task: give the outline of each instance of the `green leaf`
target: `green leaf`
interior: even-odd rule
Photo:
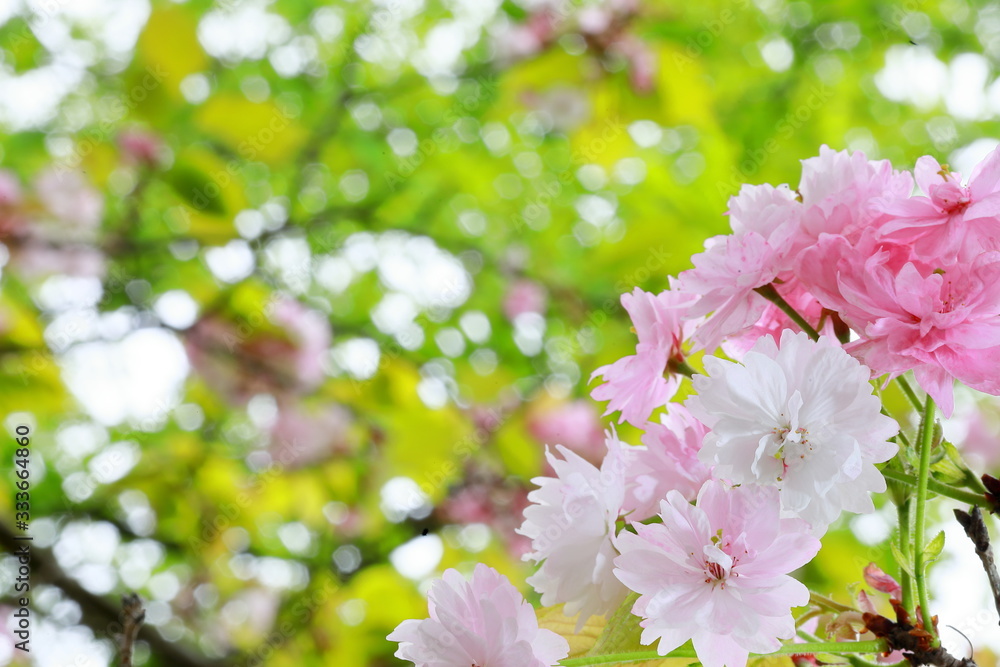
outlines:
[[[632,614],[631,610],[640,595],[632,591],[624,601],[608,620],[605,627],[594,646],[588,654],[592,656],[639,651],[650,648],[641,644],[640,638],[642,630],[639,624],[640,618]]]
[[[890,548],[894,558],[898,565],[908,574],[912,577],[914,576],[915,568],[912,560],[904,556],[898,545],[893,542],[890,542]]]
[[[941,531],[926,545],[923,553],[925,568],[939,557],[943,550],[945,542],[945,535],[943,531]]]
[[[15,17],[0,28],[0,47],[4,51],[2,60],[11,64],[16,73],[21,73],[34,68],[39,64],[40,57],[45,51],[33,32],[27,21],[22,17]]]

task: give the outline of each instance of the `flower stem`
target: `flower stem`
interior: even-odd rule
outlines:
[[[908,562],[912,562],[911,555],[911,525],[910,520],[911,498],[907,497],[897,507],[897,511],[899,526],[899,547],[904,559]],[[902,593],[902,601],[903,607],[909,614],[911,618],[915,616],[914,583],[913,578],[907,570],[908,566],[904,567],[901,563],[900,574]]]
[[[883,639],[874,641],[789,643],[782,646],[776,651],[768,655],[781,655],[827,653],[841,654],[846,653],[881,653],[888,650],[887,644]],[[678,648],[662,656],[656,651],[646,651],[581,657],[562,660],[559,664],[563,667],[586,667],[592,665],[601,665],[656,660],[664,658],[697,658],[695,651],[690,648]]]
[[[939,482],[928,475],[926,479],[926,490],[966,503],[986,508],[988,504],[984,495]],[[912,486],[917,489],[919,494],[920,482],[919,478],[887,467],[880,471],[885,478]]]
[[[897,376],[896,381],[913,406],[918,412],[923,410],[923,406],[920,401],[919,398],[909,383],[904,376]]]
[[[924,552],[926,533],[926,507],[930,475],[930,458],[934,427],[935,404],[931,396],[927,395],[920,428],[918,481],[916,500],[916,520],[914,534],[915,579],[921,612],[921,617],[924,621],[925,630],[932,636],[935,646],[938,642],[929,609],[929,600],[927,588],[925,556]]]
[[[756,288],[754,291],[773,303],[781,310],[811,338],[818,341],[819,333],[805,319],[802,315],[797,312],[778,292],[772,283]]]
[[[668,361],[667,370],[672,373],[682,374],[688,377],[691,377],[698,372],[686,362],[679,359],[672,358]]]
[[[832,599],[815,592],[810,591],[810,603],[831,611],[845,612],[843,611],[856,611],[852,607],[839,603]]]

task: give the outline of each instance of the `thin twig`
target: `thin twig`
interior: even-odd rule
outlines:
[[[989,581],[998,615],[1000,615],[1000,577],[998,573],[987,527],[980,508],[976,506],[972,510],[971,514],[959,509],[954,509],[954,514],[975,547],[977,555],[981,560]]]
[[[134,593],[122,596],[122,620],[123,630],[120,637],[120,661],[121,667],[133,667],[132,657],[134,645],[145,617],[145,611],[140,597]]]

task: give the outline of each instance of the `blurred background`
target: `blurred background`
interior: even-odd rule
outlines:
[[[30,657],[12,647],[15,559],[0,560],[0,663],[99,667],[113,663],[119,594],[136,590],[148,603],[137,663],[151,665],[400,665],[385,637],[402,619],[426,617],[426,585],[444,569],[487,562],[523,585],[525,540],[515,533],[532,477],[544,473],[544,444],[561,443],[596,461],[603,455],[604,408],[587,397],[592,370],[631,352],[635,341],[618,295],[635,287],[662,290],[708,236],[726,231],[726,200],[745,182],[798,183],[800,164],[824,143],[910,167],[918,155],[933,154],[963,173],[998,143],[1000,3],[903,1],[383,0],[0,0],[0,414],[4,427],[0,482],[0,544],[14,548],[14,427],[28,423],[31,435],[32,637]],[[840,520],[802,576],[811,586],[847,603],[868,561],[896,571],[884,541],[896,519],[888,506],[874,515]],[[997,640],[977,561],[958,530],[933,581],[941,613],[979,649]],[[969,394],[948,429],[985,471],[1000,461],[997,409]],[[622,438],[637,443],[638,433],[622,425]]]

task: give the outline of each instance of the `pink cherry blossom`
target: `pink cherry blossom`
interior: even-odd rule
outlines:
[[[643,446],[622,446],[622,454],[625,462],[626,494],[623,510],[627,513],[629,521],[641,521],[656,514],[661,500],[671,490],[676,490],[689,500],[694,500],[703,483],[711,478],[711,471],[697,456],[708,429],[691,415],[682,405],[673,404],[667,414],[661,416],[661,423],[648,423],[642,439]]]
[[[683,361],[682,343],[689,337],[696,324],[688,312],[696,297],[676,290],[668,290],[655,295],[636,288],[633,292],[621,295],[622,304],[631,317],[638,340],[635,355],[630,355],[595,370],[590,379],[602,376],[606,382],[592,390],[591,395],[596,400],[609,402],[605,414],[621,411],[619,422],[626,421],[639,427],[644,425],[654,410],[665,405],[674,396],[681,382],[681,375],[669,369],[670,361]]]
[[[325,376],[323,368],[323,358],[329,348],[331,340],[331,330],[328,318],[317,311],[306,307],[300,301],[285,297],[275,301],[269,315],[274,323],[284,328],[297,351],[295,364],[298,380],[311,388],[318,386]]]
[[[761,337],[770,335],[776,340],[780,339],[783,331],[788,330],[798,333],[802,329],[783,311],[774,304],[769,302],[765,306],[760,318],[753,325],[739,333],[728,336],[722,343],[722,350],[732,359],[739,360]],[[794,278],[790,277],[780,284],[773,285],[783,299],[816,328],[820,328],[820,332],[832,337],[836,335],[833,319],[827,317],[821,328],[818,324],[823,320],[823,306]]]
[[[335,404],[325,406],[321,409],[310,410],[300,404],[280,406],[275,422],[270,429],[270,451],[274,460],[286,468],[295,469],[347,453],[351,445],[349,430],[352,421],[349,412],[344,408]]]
[[[164,148],[162,139],[154,133],[137,129],[130,129],[121,133],[117,139],[127,161],[136,164],[148,166],[155,166],[162,160]]]
[[[599,464],[606,454],[605,437],[599,414],[593,403],[583,400],[577,400],[533,411],[528,417],[527,426],[529,433],[542,444],[561,444],[579,454],[592,463]]]
[[[892,378],[912,369],[917,383],[935,399],[945,416],[952,415],[954,378],[977,390],[1000,396],[1000,252],[982,253],[971,262],[936,268],[916,260],[908,261],[905,247],[885,242],[874,248],[863,237],[856,248],[841,237],[827,237],[800,257],[800,275],[823,305],[837,312],[862,338],[847,348],[877,374],[887,374]]]
[[[187,331],[185,346],[193,366],[211,387],[231,402],[242,404],[258,393],[287,394],[296,395],[310,391],[319,386],[325,376],[322,364],[331,336],[329,325],[324,316],[287,297],[281,297],[276,301],[266,305],[264,311],[271,322],[256,321],[256,326],[241,318],[229,319],[217,314],[208,314]],[[277,331],[270,328],[268,324],[277,325]],[[261,319],[257,313],[254,318]]]
[[[484,564],[478,564],[469,582],[455,569],[446,570],[442,578],[433,584],[428,595],[429,619],[403,621],[386,639],[400,643],[395,657],[412,662],[417,667],[552,667],[569,654],[568,642],[552,631],[539,628],[536,613],[506,577]]]
[[[631,590],[640,594],[631,611],[642,618],[642,644],[658,642],[657,651],[664,656],[690,639],[704,667],[745,667],[750,652],[768,653],[780,648],[780,639],[793,638],[796,629],[790,608],[808,603],[808,589],[787,574],[809,562],[819,550],[820,542],[808,533],[806,524],[798,519],[780,519],[780,505],[777,490],[751,487],[728,487],[724,482],[708,480],[699,493],[696,505],[691,505],[679,491],[671,491],[660,505],[661,524],[632,524],[637,534],[624,530],[615,541],[621,553],[615,560],[615,575]]]
[[[771,336],[760,339],[739,364],[714,357],[704,358],[707,375],[697,375],[692,379],[698,393],[686,402],[692,413],[712,430],[706,435],[699,456],[706,464],[715,466],[714,475],[738,484],[754,484],[778,487],[784,511],[807,520],[815,531],[821,532],[844,510],[860,513],[875,509],[869,494],[886,490],[885,480],[873,464],[886,461],[896,453],[897,446],[887,440],[899,431],[896,422],[880,413],[881,404],[869,385],[870,371],[834,342],[824,337],[817,342],[786,330],[782,335],[780,349]]]
[[[34,188],[42,204],[57,221],[67,225],[67,232],[77,237],[99,226],[104,212],[104,202],[100,193],[93,188],[81,172],[64,168],[53,167],[42,172],[35,179]]]
[[[800,225],[804,206],[787,184],[776,187],[766,184],[760,185],[743,185],[738,194],[730,198],[728,214],[732,231],[738,236],[750,232],[755,232],[763,237],[773,246],[780,248],[785,247],[786,240],[794,234]]]
[[[913,188],[913,179],[909,172],[894,170],[888,160],[869,161],[863,152],[835,151],[823,144],[819,156],[802,161],[802,175],[799,188],[804,209],[802,217],[802,232],[806,238],[817,239],[821,233],[841,234],[853,238],[871,223],[878,214],[874,199],[887,197],[904,198],[909,196]]]
[[[957,260],[970,261],[983,250],[1000,250],[1000,149],[996,149],[976,166],[967,185],[962,185],[960,174],[951,172],[932,157],[925,156],[918,159],[915,170],[916,181],[927,196],[883,198],[878,207],[883,214],[878,224],[878,235],[900,242],[911,244],[916,256],[933,263],[946,264]]]
[[[525,313],[544,313],[547,301],[547,295],[545,289],[536,282],[524,279],[513,282],[503,300],[503,310],[508,319],[513,321],[519,315]]]
[[[696,342],[708,351],[714,351],[726,337],[741,333],[759,320],[767,304],[766,300],[753,290],[771,283],[781,271],[781,253],[770,246],[762,235],[754,231],[749,231],[739,236],[716,236],[705,241],[705,251],[693,257],[694,268],[681,273],[679,277],[680,290],[692,295],[700,295],[700,299],[690,308],[689,316],[710,315],[694,334]]]
[[[607,614],[617,608],[626,595],[625,589],[612,574],[613,560],[617,553],[612,542],[624,500],[625,489],[624,468],[614,434],[609,436],[608,453],[599,469],[564,447],[555,446],[563,458],[559,459],[547,450],[546,457],[556,477],[535,477],[532,481],[540,487],[527,495],[532,504],[524,512],[524,522],[518,532],[532,540],[532,551],[524,559],[542,563],[539,570],[527,580],[541,595],[542,605],[565,603],[564,611],[568,615],[579,613],[578,626],[582,626],[590,616]]]

